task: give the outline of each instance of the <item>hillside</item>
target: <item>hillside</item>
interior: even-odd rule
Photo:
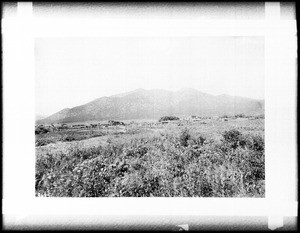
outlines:
[[[137,90],[108,97],[102,97],[94,100],[86,104],[72,108],[66,108],[48,117],[38,121],[38,123],[60,123],[79,122],[95,120],[120,120],[143,119],[157,119],[165,115],[174,115],[181,117],[192,115],[203,116],[209,116],[244,113],[245,114],[260,114],[264,112],[264,100],[257,100],[248,98],[226,95],[219,95],[217,96],[201,92],[195,89],[188,88],[179,90],[174,92],[160,89],[151,90],[137,89]]]
[[[37,121],[45,118],[48,116],[44,115],[36,114],[35,117],[36,122]]]

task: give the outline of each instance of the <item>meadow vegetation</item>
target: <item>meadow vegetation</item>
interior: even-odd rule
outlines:
[[[51,143],[55,143],[59,141],[66,142],[74,141],[78,141],[94,137],[104,136],[104,132],[95,130],[63,130],[65,131],[61,131],[51,132],[49,131],[45,133],[35,135],[36,139],[36,146],[44,146]]]
[[[36,176],[35,187],[37,196],[56,197],[264,197],[265,193],[264,124],[262,119],[257,119],[253,121],[248,120],[244,122],[212,122],[206,125],[194,124],[180,126],[172,125],[146,131],[141,131],[137,128],[131,128],[126,133],[118,134],[109,134],[105,144],[94,145],[87,148],[80,147],[75,145],[66,151],[56,152],[50,152],[36,155]],[[75,137],[84,137],[86,136],[74,133]],[[57,137],[63,138],[63,133]]]

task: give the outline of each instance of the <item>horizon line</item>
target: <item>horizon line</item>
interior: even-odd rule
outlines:
[[[94,99],[83,104],[81,104],[71,107],[62,108],[62,109],[50,114],[35,113],[35,116],[39,116],[37,115],[44,116],[44,118],[46,118],[63,110],[70,109],[77,107],[82,106],[86,104],[90,103],[98,99],[100,99],[106,97],[106,98],[113,97],[117,97],[117,95],[121,95],[123,94],[130,93],[141,90],[145,91],[164,90],[162,91],[176,92],[184,90],[189,90],[187,89],[193,90],[214,96],[220,96],[224,95],[234,97],[246,98],[260,101],[264,101],[266,99],[262,98],[255,98],[242,96],[227,94],[228,93],[218,94],[213,94],[206,92],[204,92],[198,89],[189,87],[184,87],[176,90],[171,90],[160,88],[144,89],[146,88],[137,88],[131,91],[122,92],[117,94],[113,94],[108,96],[102,96]]]

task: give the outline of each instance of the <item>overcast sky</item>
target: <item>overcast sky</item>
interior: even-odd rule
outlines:
[[[134,90],[138,88],[175,90],[191,87],[214,95],[223,94],[228,94],[260,99],[264,99],[264,37],[143,37],[117,37],[113,38],[39,38],[35,39],[36,109],[36,114],[49,115],[68,107],[74,107],[88,102],[103,96],[108,96]]]

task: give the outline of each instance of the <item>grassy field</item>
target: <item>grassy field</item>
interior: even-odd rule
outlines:
[[[134,126],[123,128],[115,127],[104,129],[63,130],[58,132],[36,135],[36,196],[66,197],[203,197],[264,197],[265,193],[264,126],[264,119],[257,119],[251,120],[242,118],[225,121],[209,120],[204,124],[200,122],[177,124],[158,125],[154,127],[146,127]]]

